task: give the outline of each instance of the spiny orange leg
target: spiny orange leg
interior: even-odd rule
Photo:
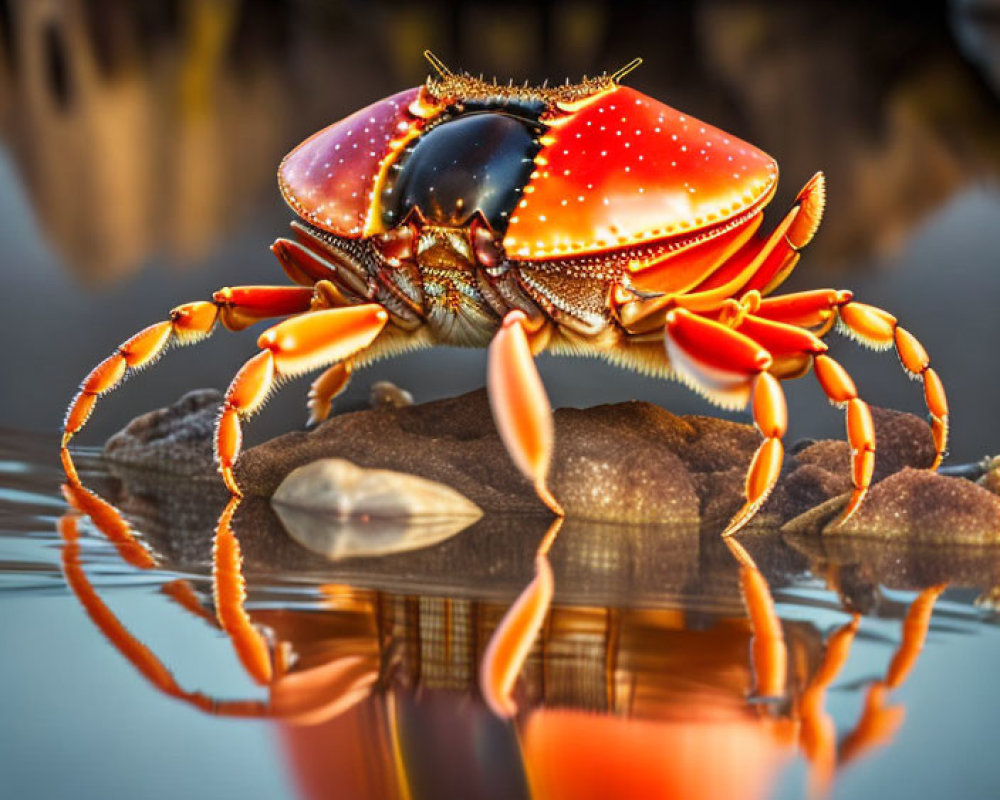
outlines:
[[[532,481],[539,497],[556,515],[563,516],[563,509],[548,488],[546,481],[554,444],[554,433],[551,407],[535,365],[529,336],[541,333],[541,327],[530,322],[524,312],[517,310],[507,314],[489,347],[487,384],[492,413],[502,440],[513,461],[525,476]]]
[[[936,470],[944,457],[947,446],[948,430],[948,407],[944,387],[936,372],[929,365],[931,360],[922,345],[910,332],[898,325],[896,317],[879,308],[850,300],[839,307],[838,312],[842,331],[859,342],[875,349],[886,349],[893,346],[905,371],[911,378],[922,380],[926,404],[929,411],[936,453],[935,460],[929,469]]]
[[[841,764],[845,764],[873,748],[890,742],[903,721],[905,710],[901,707],[888,705],[888,695],[891,690],[899,687],[906,680],[923,648],[930,625],[934,606],[939,596],[946,589],[946,583],[925,588],[913,602],[903,622],[901,642],[883,679],[876,682],[869,688],[863,712],[855,728],[843,741],[839,759]]]
[[[837,524],[843,523],[855,513],[869,491],[874,470],[876,441],[873,421],[868,404],[859,398],[855,384],[845,369],[831,357],[821,354],[814,357],[814,369],[817,380],[832,404],[846,410],[847,437],[852,451],[852,476],[853,490],[847,505],[841,514]]]
[[[787,427],[787,414],[784,395],[776,378],[767,372],[773,362],[771,354],[755,340],[721,323],[678,308],[669,312],[666,318],[665,344],[672,368],[679,378],[717,404],[731,408],[743,408],[751,398],[755,421],[764,439],[751,461],[746,480],[746,502],[729,523],[722,534],[728,538],[747,524],[770,494],[778,477],[783,459],[782,437]]]
[[[894,346],[903,368],[911,378],[922,380],[926,405],[929,411],[936,452],[935,462],[929,467],[936,470],[945,455],[948,435],[948,408],[945,390],[937,373],[929,366],[930,361],[925,349],[911,333],[899,325],[895,317],[882,309],[854,301],[851,292],[842,290],[817,290],[765,299],[756,313],[762,317],[791,324],[819,329],[820,336],[839,320],[842,332],[859,342],[875,349],[887,349]]]
[[[266,330],[258,339],[260,353],[248,360],[235,376],[226,393],[215,436],[216,456],[223,479],[233,495],[242,496],[232,472],[241,448],[242,436],[240,420],[249,416],[260,408],[281,379],[295,376],[333,362],[341,362],[367,347],[384,328],[388,320],[388,312],[379,304],[364,304],[349,307],[318,310],[289,319]]]
[[[71,439],[84,425],[92,412],[98,397],[117,387],[128,375],[153,363],[171,344],[188,345],[206,338],[220,320],[230,330],[239,330],[262,319],[298,313],[309,310],[313,289],[306,287],[276,286],[225,287],[215,293],[212,301],[200,301],[185,304],[172,309],[168,320],[149,326],[121,344],[114,353],[93,369],[82,383],[66,414],[62,442],[62,460],[69,479],[79,482],[67,448]]]

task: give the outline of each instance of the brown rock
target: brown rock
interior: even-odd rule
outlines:
[[[364,467],[392,469],[450,485],[487,512],[546,514],[530,485],[508,459],[494,426],[484,390],[467,395],[413,407],[379,409],[342,415],[307,433],[291,433],[249,450],[240,460],[235,476],[248,495],[270,496],[285,475],[298,466],[320,458],[340,457]],[[555,414],[557,444],[549,483],[571,517],[629,522],[696,522],[699,518],[699,499],[686,466],[653,432],[674,431],[674,442],[685,445],[698,434],[667,412],[649,404],[627,404],[633,413],[622,413],[619,406],[584,410],[562,409]]]
[[[158,409],[138,416],[106,442],[103,452],[104,458],[113,463],[133,467],[153,470],[167,474],[188,476],[210,474],[215,471],[212,464],[214,427],[222,400],[221,394],[213,389],[201,389],[187,393],[169,407]]]
[[[876,482],[906,467],[927,468],[933,463],[935,451],[930,429],[926,422],[914,415],[898,411],[874,407],[871,409],[876,435],[876,460],[873,480]],[[850,448],[847,442],[842,440],[826,440],[817,442],[797,451],[795,455],[796,463],[800,465],[814,465],[837,475],[851,475]]]
[[[572,518],[634,523],[700,523],[703,529],[721,528],[741,505],[746,468],[761,439],[752,426],[702,416],[678,417],[650,403],[630,402],[584,409],[560,409],[555,413],[556,445],[549,485]],[[513,466],[496,432],[484,390],[458,397],[415,406],[382,405],[372,409],[339,415],[312,431],[290,433],[244,452],[237,466],[237,480],[249,495],[268,498],[292,469],[323,458],[343,458],[361,467],[400,471],[449,485],[488,513],[547,514],[530,485]],[[212,437],[220,396],[212,390],[188,393],[173,406],[141,416],[108,442],[104,455],[112,462],[175,475],[216,477],[212,456]],[[774,494],[753,523],[759,525],[778,524],[851,489],[849,454],[846,442],[813,442],[791,455]],[[876,479],[903,465],[927,466],[934,455],[927,425],[912,415],[873,409],[879,445]],[[818,530],[830,517],[811,518],[811,530]]]
[[[809,510],[820,506],[852,489],[850,445],[844,440],[823,440],[792,449],[794,454],[770,501],[763,508],[781,520],[792,520],[801,514],[806,521],[796,521],[796,531],[826,520],[823,515],[809,514]],[[873,407],[872,414],[876,435],[876,459],[873,484],[907,467],[924,468],[932,465],[935,453],[933,441],[928,424],[911,414]]]
[[[926,471],[907,468],[876,485],[858,511],[844,524],[828,523],[822,531],[827,536],[864,536],[931,544],[990,544],[1000,542],[1000,497],[965,479],[947,477]]]

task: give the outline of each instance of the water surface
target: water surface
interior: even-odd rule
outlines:
[[[0,671],[0,705],[13,725],[0,743],[0,764],[13,797],[202,796],[501,797],[581,796],[581,785],[604,797],[684,784],[692,797],[801,797],[808,787],[826,786],[834,797],[937,796],[960,786],[964,797],[992,797],[998,776],[987,746],[998,706],[989,665],[1000,656],[997,616],[973,602],[1000,577],[1000,554],[973,548],[889,549],[874,543],[825,553],[823,545],[758,533],[743,538],[776,602],[784,653],[779,665],[759,649],[765,637],[734,558],[716,537],[679,529],[567,523],[550,551],[556,594],[510,694],[516,710],[511,720],[494,716],[480,686],[483,655],[507,607],[532,580],[534,553],[549,524],[544,518],[488,519],[445,542],[413,553],[330,562],[294,543],[265,506],[238,512],[232,528],[241,541],[249,587],[248,612],[283,667],[266,686],[255,681],[216,622],[211,591],[211,528],[226,499],[138,476],[105,468],[82,453],[81,477],[117,503],[141,549],[125,543],[102,504],[90,516],[66,510],[53,439],[6,432],[0,440],[3,475],[0,560],[4,630],[10,646]],[[764,691],[777,670],[787,672],[779,691]]]

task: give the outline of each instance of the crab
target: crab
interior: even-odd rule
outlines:
[[[812,176],[773,231],[760,233],[764,209],[777,191],[777,162],[754,146],[622,84],[639,59],[611,74],[555,87],[508,86],[452,71],[428,52],[436,74],[420,86],[391,95],[316,133],[285,156],[278,171],[279,190],[296,214],[292,238],[279,238],[271,248],[294,285],[225,287],[207,301],[187,303],[127,340],[87,375],[67,412],[62,441],[63,461],[72,477],[69,441],[85,424],[99,397],[157,358],[171,344],[190,344],[208,336],[219,324],[235,332],[265,319],[288,317],[260,334],[257,353],[237,372],[225,395],[214,438],[219,471],[233,496],[241,496],[234,472],[242,442],[242,422],[258,410],[282,380],[324,368],[309,391],[310,422],[322,421],[355,369],[399,351],[435,345],[488,347],[487,385],[496,425],[510,456],[554,514],[564,511],[546,484],[554,437],[550,405],[533,360],[539,352],[600,356],[625,367],[676,378],[727,409],[749,407],[763,439],[748,468],[744,503],[722,533],[730,536],[748,523],[769,495],[780,472],[788,414],[780,381],[813,371],[829,401],[846,409],[847,437],[852,449],[853,490],[841,519],[856,511],[872,483],[876,441],[870,411],[845,369],[829,355],[822,337],[835,325],[867,346],[896,349],[905,372],[922,381],[939,464],[947,444],[948,408],[942,384],[919,341],[887,311],[854,300],[851,291],[828,289],[771,295],[793,268],[819,225],[826,199],[822,172]]]

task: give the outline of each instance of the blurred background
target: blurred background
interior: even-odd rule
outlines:
[[[223,284],[284,282],[283,274],[267,248],[292,217],[276,190],[275,171],[282,154],[314,131],[381,97],[424,80],[428,68],[420,52],[430,47],[454,69],[538,82],[614,70],[638,54],[645,62],[627,81],[639,90],[751,141],[777,158],[783,179],[769,216],[774,223],[813,171],[828,173],[829,197],[824,225],[785,288],[843,287],[892,311],[923,340],[949,390],[954,422],[953,459],[970,460],[1000,449],[993,413],[1000,395],[1000,378],[992,348],[1000,343],[1000,190],[1000,1],[960,0],[936,4],[839,2],[773,3],[714,0],[665,4],[574,0],[540,3],[239,2],[235,0],[0,0],[0,245],[4,283],[0,296],[0,425],[55,432],[79,380],[119,342],[181,302],[204,298]],[[190,388],[225,385],[254,348],[254,335],[221,333],[195,351],[176,352],[102,403],[81,441],[96,444],[139,412],[168,403]],[[582,406],[642,397],[680,413],[719,413],[679,385],[642,378],[603,364],[542,358],[541,370],[555,404]],[[484,353],[439,349],[397,358],[358,375],[339,408],[358,407],[375,380],[393,380],[423,401],[479,387],[484,379]],[[863,353],[848,341],[834,341],[834,352],[853,372],[870,402],[924,413],[920,388],[904,379],[893,355]],[[808,378],[788,387],[793,437],[841,436],[843,420]],[[304,424],[306,379],[285,388],[248,432],[251,442]]]

